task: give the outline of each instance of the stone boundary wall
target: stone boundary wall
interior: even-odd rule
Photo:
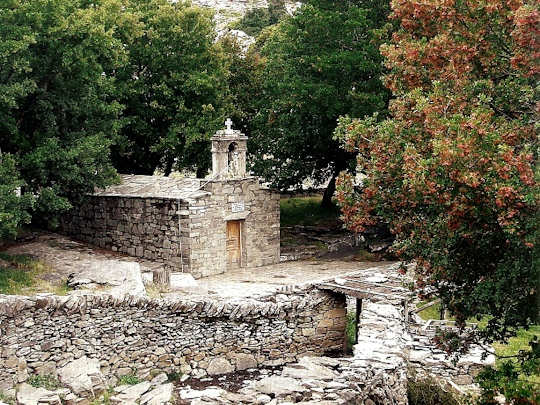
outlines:
[[[429,376],[451,382],[454,388],[462,387],[466,391],[473,387],[474,381],[474,377],[486,366],[495,364],[494,351],[492,347],[489,354],[483,359],[485,348],[473,344],[466,353],[459,357],[458,362],[453,362],[452,358],[448,357],[447,353],[436,347],[433,343],[433,339],[435,335],[435,330],[430,329],[426,330],[420,327],[411,326],[409,329],[411,340],[408,345],[408,358],[409,366],[414,369],[420,379]]]
[[[180,213],[188,209],[188,203],[177,199],[132,197],[126,196],[88,196],[88,200],[83,204],[75,208],[62,220],[61,227],[63,232],[78,239],[100,247],[124,253],[129,255],[163,263],[167,269],[177,270],[181,268],[183,258],[185,267],[189,267],[190,248],[189,237],[189,219],[181,219]]]
[[[112,382],[118,376],[133,373],[145,379],[157,372],[178,372],[198,377],[263,366],[279,365],[292,362],[303,356],[320,354],[342,348],[346,321],[345,296],[309,288],[299,292],[273,295],[256,300],[233,301],[202,299],[183,299],[165,300],[134,296],[88,295],[27,297],[0,295],[0,391],[26,381],[31,374],[56,374],[57,369],[83,356],[100,360],[101,372]]]

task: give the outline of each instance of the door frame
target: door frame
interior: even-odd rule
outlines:
[[[226,243],[227,241],[228,227],[230,222],[234,222],[238,223],[239,235],[239,245],[238,243],[239,255],[238,268],[244,267],[244,260],[243,256],[244,252],[244,246],[243,239],[245,219],[232,219],[230,220],[226,220]],[[227,263],[227,267],[230,268],[229,253],[226,246]]]

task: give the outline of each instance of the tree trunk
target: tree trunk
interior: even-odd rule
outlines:
[[[205,178],[208,170],[204,168],[200,167],[197,167],[196,173],[196,177],[200,179]]]
[[[170,282],[170,272],[162,268],[153,271],[153,280],[154,284],[164,286],[169,286]]]
[[[175,160],[171,158],[167,158],[166,163],[164,169],[164,174],[165,176],[169,176],[171,174],[174,161]]]
[[[337,175],[338,174],[334,173],[323,195],[321,206],[323,208],[330,208],[334,206],[332,200],[332,198],[336,189],[336,179]]]

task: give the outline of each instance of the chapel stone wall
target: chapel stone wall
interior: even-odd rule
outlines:
[[[204,188],[212,194],[199,199],[190,208],[191,267],[190,271],[196,278],[227,272],[226,234],[227,220],[242,220],[241,230],[242,234],[242,267],[255,267],[279,263],[280,253],[280,225],[279,194],[260,187],[258,179],[253,178],[210,181]]]
[[[185,267],[189,268],[189,231],[188,208],[187,203],[176,199],[125,197],[117,196],[89,196],[85,203],[73,209],[70,214],[64,217],[61,224],[63,232],[75,238],[103,248],[162,263],[170,270],[175,271],[181,267],[183,258]]]

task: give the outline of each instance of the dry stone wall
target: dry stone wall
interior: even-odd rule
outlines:
[[[72,210],[71,214],[65,217],[62,222],[62,230],[69,235],[97,246],[162,263],[169,269],[177,269],[181,267],[183,257],[186,268],[189,264],[189,223],[187,219],[182,220],[178,213],[189,208],[186,202],[177,199],[104,196],[89,196],[86,203]]]
[[[100,295],[24,297],[0,295],[0,391],[26,381],[31,374],[56,374],[57,370],[75,359],[85,356],[99,361],[102,373],[109,379],[134,372],[143,379],[157,372],[179,372],[197,377],[226,373],[249,368],[290,363],[303,356],[322,354],[342,347],[346,318],[344,296],[310,289],[304,291],[239,302],[203,299],[193,300],[182,299],[162,300],[132,296],[118,297]]]

